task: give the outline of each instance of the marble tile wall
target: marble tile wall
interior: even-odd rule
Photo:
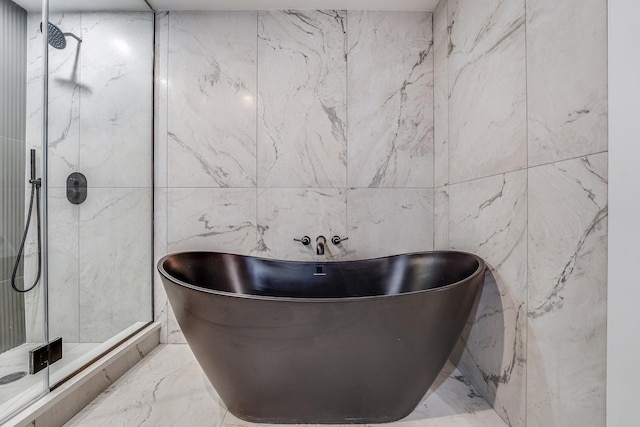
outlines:
[[[349,186],[361,187],[433,187],[434,174],[433,169],[433,73],[432,13],[396,13],[365,11],[348,11],[348,49],[349,65],[348,69],[349,165]]]
[[[606,333],[607,176],[606,0],[581,1],[513,0],[441,0],[434,14],[435,71],[435,247],[469,250],[480,254],[488,264],[486,285],[474,319],[453,354],[458,367],[511,426],[604,425]]]
[[[318,260],[313,247],[294,242],[293,237],[350,236],[339,246],[328,245],[323,259],[356,259],[433,248],[433,54],[430,12],[308,11],[266,11],[165,12],[156,14],[156,52],[155,227],[157,258],[171,251],[205,249],[291,260]],[[155,294],[156,320],[163,322],[162,342],[185,342],[158,280]]]
[[[529,173],[530,186],[529,201],[530,205],[528,243],[529,252],[528,279],[529,294],[527,359],[528,363],[528,426],[566,425],[605,425],[606,330],[607,260],[607,152],[530,168]]]
[[[529,167],[561,160],[607,151],[607,2],[603,0],[571,1],[556,2],[552,0],[527,0],[527,93],[529,138],[528,151]]]
[[[525,0],[480,0],[476,1],[460,0],[448,0],[448,14],[449,52],[448,56],[449,130],[449,174],[452,183],[488,176],[527,167],[525,25]]]
[[[151,86],[153,31],[153,15],[144,13],[67,13],[51,15],[51,22],[66,32],[72,32],[83,39],[81,45],[70,37],[64,50],[49,50],[49,289],[49,336],[62,336],[66,342],[101,342],[134,323],[151,319],[150,294],[151,271],[147,264],[151,258],[152,167]],[[28,14],[28,44],[27,137],[29,148],[36,148],[40,158],[42,61],[39,30],[40,15]],[[66,177],[74,171],[85,173],[89,187],[87,200],[82,205],[72,205],[66,198]],[[29,340],[42,340],[42,292],[34,292],[29,298],[28,314]],[[28,245],[28,262],[35,262],[36,244],[32,240]]]
[[[260,187],[346,187],[346,136],[347,58],[346,54],[347,20],[347,11],[263,11],[257,13],[258,65],[258,174]]]

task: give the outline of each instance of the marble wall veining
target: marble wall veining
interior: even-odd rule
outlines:
[[[527,79],[528,129],[529,133],[528,156],[529,167],[606,151],[608,146],[607,141],[607,2],[602,0],[573,1],[527,0]]]
[[[49,118],[48,122],[49,234],[49,333],[51,337],[62,336],[65,342],[102,342],[134,323],[151,319],[150,295],[151,271],[148,265],[151,255],[152,176],[151,171],[152,137],[152,85],[149,77],[152,71],[153,16],[149,13],[51,13],[50,20],[54,24],[83,38],[80,44],[69,36],[65,50],[49,49]],[[40,14],[30,13],[28,17],[28,47],[27,132],[28,148],[35,148],[40,158],[42,125],[42,72],[41,37],[39,33]],[[42,294],[40,285],[28,298],[29,342],[42,341]],[[75,171],[85,174],[88,182],[88,198],[80,205],[71,204],[66,197],[66,178]],[[35,263],[36,241],[29,241],[27,248],[27,264]],[[26,268],[30,278],[34,277],[33,269]]]
[[[348,107],[349,129],[348,139],[349,185],[356,187],[433,187],[433,68],[432,13],[396,13],[365,11],[348,11]]]
[[[172,12],[156,13],[155,233],[157,257],[173,251],[198,249],[224,251],[272,258],[300,260],[365,258],[433,248],[433,76],[432,15],[428,12],[384,12],[328,10]],[[162,342],[185,342],[156,275],[155,318],[163,324]],[[293,241],[295,237],[324,235],[328,240],[333,234],[350,237],[339,246],[329,244],[322,259],[313,250]]]
[[[525,17],[525,0],[449,0],[448,5],[448,91],[449,174],[451,182],[458,182],[516,170],[527,166],[526,98]]]
[[[462,249],[479,253],[488,263],[487,282],[474,320],[453,354],[460,370],[511,426],[604,425],[606,336],[607,192],[606,0],[553,2],[544,0],[441,0],[434,14],[435,132],[435,247]]]
[[[165,79],[170,81],[167,100],[170,111],[166,119],[168,139],[166,158],[168,162],[168,186],[173,187],[255,187],[256,179],[256,36],[256,12],[199,12],[171,14],[171,31],[162,47],[169,51],[159,51],[159,55],[166,55],[172,59],[167,62]]]
[[[258,67],[258,187],[346,187],[346,156],[347,143],[346,136],[347,59],[345,48],[347,33],[347,13],[343,11],[262,11],[257,13]]]
[[[607,312],[607,222],[608,217],[607,188],[607,152],[530,168],[529,172],[530,186],[529,245],[528,284],[529,289],[527,358],[528,362],[528,426],[567,425],[605,425],[606,332]]]

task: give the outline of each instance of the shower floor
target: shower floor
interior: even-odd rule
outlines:
[[[65,427],[114,426],[167,426],[258,427],[265,424],[254,424],[238,419],[228,412],[196,361],[188,346],[179,344],[159,346],[88,405],[65,425]],[[454,427],[463,426],[486,427],[508,426],[478,393],[471,387],[451,363],[447,363],[434,385],[413,413],[404,419],[387,425],[401,427]]]
[[[43,380],[46,370],[34,375],[28,375],[29,363],[28,358],[30,350],[42,344],[36,343],[27,343],[0,354],[0,379],[10,374],[22,372],[27,374],[16,381],[0,385],[0,414],[12,412],[21,406],[24,402],[40,394],[43,390]],[[52,384],[72,372],[77,366],[81,366],[80,359],[84,360],[100,343],[63,343],[63,358],[51,366],[51,380]]]

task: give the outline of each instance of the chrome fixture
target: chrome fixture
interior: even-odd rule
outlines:
[[[316,254],[319,255],[324,255],[325,250],[326,238],[321,235],[316,238]]]
[[[301,243],[305,246],[309,245],[311,241],[310,237],[305,235],[301,238],[294,238],[293,240]]]
[[[70,36],[76,39],[80,44],[83,40],[72,33],[65,33],[59,28],[55,25],[50,22],[49,21],[47,27],[48,33],[48,40],[50,45],[55,48],[61,50],[66,47],[66,36]],[[42,32],[42,22],[40,25],[40,29]]]
[[[342,241],[347,240],[348,240],[348,237],[341,237],[337,235],[335,235],[331,238],[331,242],[335,245],[339,245]]]

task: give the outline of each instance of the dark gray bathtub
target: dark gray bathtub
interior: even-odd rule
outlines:
[[[409,414],[421,400],[446,362],[480,293],[484,279],[484,262],[475,255],[457,252],[430,252],[406,254],[367,260],[339,262],[290,262],[211,252],[186,252],[167,255],[159,261],[158,268],[171,305],[188,343],[207,376],[229,410],[239,418],[254,422],[277,423],[377,423],[397,420]]]

